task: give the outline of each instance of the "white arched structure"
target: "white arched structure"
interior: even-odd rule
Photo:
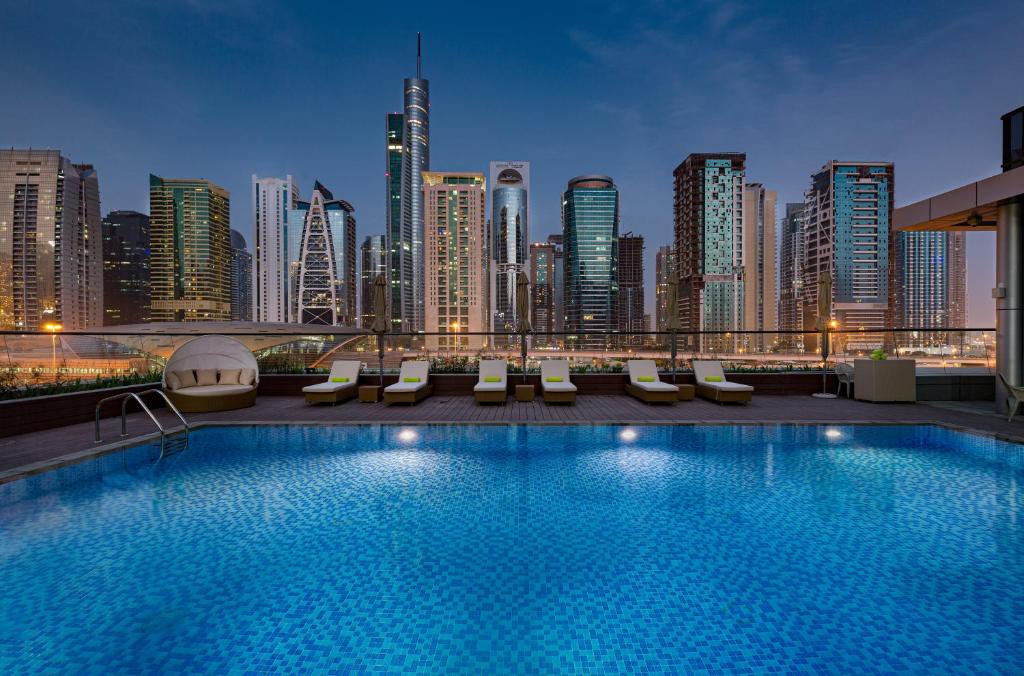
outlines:
[[[235,339],[219,335],[206,335],[194,338],[185,343],[170,356],[164,370],[162,385],[169,398],[182,412],[203,412],[236,409],[254,405],[259,379],[258,363],[250,349]]]

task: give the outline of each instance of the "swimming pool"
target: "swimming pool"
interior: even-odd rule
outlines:
[[[648,671],[1011,672],[1024,663],[1024,554],[1021,447],[935,427],[707,426],[507,426],[296,426],[203,428],[194,432],[190,449],[151,470],[138,450],[104,462],[98,478],[62,479],[0,504],[0,671],[6,674],[51,670],[100,673],[191,671],[585,672]]]

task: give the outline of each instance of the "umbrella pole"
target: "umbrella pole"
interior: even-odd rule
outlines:
[[[823,358],[822,377],[822,391],[811,395],[816,398],[834,399],[838,396],[827,391],[827,360],[830,353],[830,340],[829,331],[827,325],[822,334],[822,354]]]
[[[676,368],[677,346],[677,335],[675,329],[671,333],[671,368],[673,380],[673,384],[677,384]]]
[[[380,385],[383,389],[384,384],[383,375],[384,349],[383,334],[378,334],[377,339],[378,345],[379,367],[379,379]]]
[[[524,331],[521,335],[521,346],[522,368],[522,372],[523,384],[526,384],[527,380],[527,341],[526,334]]]

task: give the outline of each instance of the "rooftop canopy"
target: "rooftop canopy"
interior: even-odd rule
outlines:
[[[927,230],[995,231],[998,206],[1002,202],[1024,195],[1024,167],[1020,167],[896,209],[893,216],[893,222],[897,230],[913,231]]]

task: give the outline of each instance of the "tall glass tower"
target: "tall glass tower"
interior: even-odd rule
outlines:
[[[388,259],[388,275],[390,286],[390,297],[391,329],[396,332],[408,331],[412,308],[413,278],[411,220],[403,218],[403,177],[405,116],[401,113],[387,113],[386,121],[386,232]]]
[[[618,278],[619,196],[617,188],[609,176],[589,175],[571,178],[563,195],[564,284],[565,331],[572,335],[567,337],[567,344],[601,348],[609,346],[612,342],[611,337],[599,334],[618,330]]]
[[[312,324],[354,326],[356,321],[356,222],[352,205],[345,200],[335,199],[332,193],[317,180],[310,202],[299,201],[295,209],[289,213],[289,228],[301,233],[297,247],[300,254],[293,281],[295,305],[293,316],[298,323]]]
[[[516,309],[516,277],[519,271],[528,272],[528,225],[530,178],[529,162],[490,162],[491,186],[491,239],[494,276],[494,286],[492,315],[493,329],[496,333],[513,333],[517,324]]]
[[[425,290],[423,172],[429,171],[429,81],[421,77],[421,37],[417,33],[417,58],[416,77],[404,79],[404,124],[402,142],[403,147],[401,180],[402,230],[408,231],[411,237],[411,253],[410,262],[412,270],[411,308],[403,311],[403,322],[410,331],[422,331],[424,327],[424,298]]]

